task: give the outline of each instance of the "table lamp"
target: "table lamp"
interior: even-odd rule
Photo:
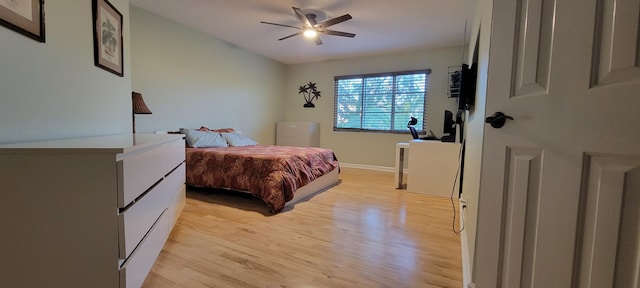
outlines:
[[[132,92],[132,119],[133,131],[134,135],[136,133],[135,126],[135,115],[138,114],[153,114],[150,110],[146,105],[141,94],[137,92]]]

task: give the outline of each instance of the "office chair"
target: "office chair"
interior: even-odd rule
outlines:
[[[417,124],[417,120],[415,117],[411,117],[410,121],[408,122],[407,127],[410,131],[413,138],[413,139],[417,139],[419,138],[418,134],[416,130],[413,126],[413,125]]]
[[[417,124],[417,120],[415,117],[411,117],[410,121],[408,122],[407,127],[410,131],[413,139],[430,140],[440,140],[440,138],[436,137],[430,129],[429,132],[427,136],[423,137],[419,137],[417,130],[412,126]]]

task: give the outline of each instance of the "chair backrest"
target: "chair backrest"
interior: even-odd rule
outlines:
[[[417,139],[419,138],[418,134],[416,130],[413,126],[408,126],[409,129],[412,135],[413,139]]]

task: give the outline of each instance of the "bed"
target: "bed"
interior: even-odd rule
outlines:
[[[212,132],[215,137],[221,137],[227,145],[219,138],[217,147],[214,140],[190,139],[190,131],[181,130],[192,145],[186,149],[187,184],[195,187],[224,189],[250,193],[264,202],[274,214],[280,211],[284,208],[338,183],[339,164],[332,150],[328,149],[312,147],[300,147],[265,145],[259,145],[252,140],[246,138],[241,141],[231,138],[244,138],[233,132],[217,132],[221,130],[209,130],[204,132]],[[197,145],[198,141],[209,143],[204,145]]]

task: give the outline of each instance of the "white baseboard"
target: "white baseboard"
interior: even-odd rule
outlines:
[[[395,172],[395,168],[393,167],[377,166],[369,165],[357,164],[340,162],[340,167],[351,168],[363,169],[379,171],[386,172]],[[403,173],[408,173],[408,169],[404,169]]]
[[[469,251],[468,246],[468,241],[466,232],[465,228],[460,234],[461,251],[463,279],[463,287],[476,287],[471,281],[472,267],[471,267]],[[460,207],[459,211],[460,227],[463,227],[465,219],[463,204],[466,204],[466,201],[459,199],[459,207]]]

